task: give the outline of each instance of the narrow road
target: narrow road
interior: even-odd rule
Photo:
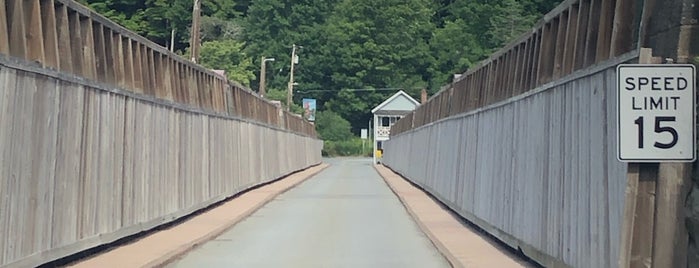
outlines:
[[[329,168],[295,188],[281,195],[243,221],[213,240],[197,248],[168,267],[450,267],[448,263],[413,221],[399,201],[372,167],[370,159],[346,158],[342,159],[325,159],[331,164]]]

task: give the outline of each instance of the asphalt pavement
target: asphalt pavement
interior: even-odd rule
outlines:
[[[315,176],[276,198],[250,216],[216,238],[200,246],[172,263],[167,267],[449,267],[447,260],[441,255],[408,214],[398,199],[387,186],[371,165],[371,160],[363,158],[325,159],[331,166]]]

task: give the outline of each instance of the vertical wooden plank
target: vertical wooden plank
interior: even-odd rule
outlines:
[[[177,60],[170,59],[170,62],[173,74],[172,75],[173,93],[173,97],[176,102],[185,103],[187,99],[181,81],[181,75],[180,64]]]
[[[579,4],[575,3],[570,7],[569,12],[569,17],[568,21],[567,30],[565,34],[566,38],[564,49],[563,62],[562,76],[569,74],[573,71],[574,59],[574,54],[577,49],[576,47],[577,43],[577,32],[579,27],[578,24]]]
[[[0,147],[7,149],[0,151],[0,162],[3,167],[0,171],[0,237],[9,238],[10,219],[11,215],[10,198],[11,191],[10,189],[13,184],[9,168],[6,167],[13,157],[12,153],[10,149],[13,143],[12,138],[12,128],[14,104],[13,94],[18,91],[9,89],[15,87],[15,83],[13,79],[9,79],[14,71],[4,68],[0,70]],[[9,262],[6,258],[6,253],[10,243],[9,239],[0,239],[0,263],[5,263]],[[0,5],[0,9],[5,9],[4,5]]]
[[[82,41],[83,68],[83,75],[87,78],[95,80],[96,78],[96,69],[95,46],[93,36],[93,26],[91,18],[79,16]]]
[[[543,35],[544,31],[543,29],[536,32],[535,35],[534,45],[532,51],[531,71],[531,75],[528,79],[529,88],[535,88],[539,85],[538,78],[540,74],[541,70],[540,68],[541,54],[544,48],[543,45]]]
[[[80,207],[77,194],[80,190],[81,150],[84,109],[84,89],[65,83],[61,83],[60,98],[60,106],[58,116],[60,125],[57,144],[55,173],[56,178],[55,183],[56,193],[53,206],[55,211],[62,211],[62,213],[54,213],[52,221],[54,226],[51,243],[53,247],[61,246],[72,241],[76,241],[78,237],[78,215]]]
[[[56,159],[53,157],[56,155],[58,134],[59,92],[55,80],[47,79],[43,79],[39,76],[35,78],[35,86],[37,90],[33,100],[36,104],[34,107],[36,116],[32,123],[32,136],[31,149],[33,156],[31,165],[33,170],[31,180],[36,183],[34,199],[35,205],[35,210],[29,213],[34,213],[35,221],[31,223],[36,234],[33,249],[36,251],[45,251],[51,249],[51,236],[53,223],[49,220],[53,217],[54,211],[53,207]],[[62,213],[61,210],[56,213]]]
[[[589,23],[587,28],[585,49],[584,58],[584,62],[583,67],[589,66],[595,63],[595,60],[597,56],[597,42],[599,34],[599,30],[600,24],[599,24],[601,13],[602,0],[590,0],[591,2],[590,8]]]
[[[57,41],[59,65],[58,70],[69,73],[76,73],[73,64],[74,61],[73,56],[73,51],[75,48],[70,44],[74,41],[71,32],[72,26],[69,21],[69,17],[66,5],[58,5],[55,7],[56,21]]]
[[[124,55],[124,42],[123,42],[120,34],[113,31],[111,36],[112,52],[112,59],[114,63],[113,73],[113,77],[117,84],[118,85],[123,88],[128,88],[127,77],[125,66],[126,58]]]
[[[121,43],[121,47],[124,63],[124,73],[125,87],[130,89],[136,91],[137,86],[136,81],[134,70],[134,57],[135,59],[134,51],[131,40],[127,37],[121,36],[120,34]]]
[[[599,26],[597,39],[596,54],[595,63],[600,62],[609,58],[610,57],[611,39],[613,25],[615,12],[616,0],[609,0],[607,1],[601,1],[601,9],[599,19]]]
[[[45,62],[46,66],[52,67],[58,69],[59,67],[59,53],[57,31],[57,25],[55,7],[53,0],[41,0],[42,27],[44,44]]]
[[[174,71],[173,69],[172,60],[166,55],[159,54],[159,59],[161,63],[161,67],[162,67],[159,71],[163,80],[164,86],[164,92],[165,90],[164,98],[168,100],[175,101],[174,92],[173,87],[174,89],[173,82],[174,82],[173,75]]]
[[[92,26],[92,30],[90,33],[93,39],[94,43],[94,52],[95,74],[95,79],[100,82],[107,82],[106,66],[107,64],[106,60],[105,41],[103,31],[103,26],[99,23],[93,21],[91,24]]]
[[[556,38],[555,47],[554,65],[552,75],[552,80],[558,79],[562,76],[563,62],[565,57],[564,52],[566,44],[566,37],[568,30],[568,10],[567,10],[561,14],[559,18],[558,28]]]
[[[163,99],[166,95],[164,87],[164,82],[162,77],[164,70],[161,66],[160,58],[159,53],[150,50],[149,55],[152,61],[151,64],[151,73],[153,76],[153,83],[155,96],[159,98]]]
[[[653,267],[687,267],[687,258],[688,236],[685,223],[685,200],[691,188],[692,165],[687,163],[660,163],[656,195],[656,208],[654,232],[653,261]]]
[[[199,95],[197,81],[196,82],[197,77],[195,71],[189,66],[185,65],[186,71],[186,77],[188,85],[189,99],[189,104],[195,107],[201,107],[199,100],[200,100]]]
[[[69,16],[69,20],[70,28],[69,30],[71,42],[72,54],[72,62],[71,66],[74,74],[79,75],[84,75],[84,56],[82,47],[83,45],[81,28],[79,14],[75,12],[70,11]]]
[[[636,205],[634,225],[632,234],[633,234],[631,250],[630,267],[652,267],[653,238],[655,206],[656,186],[656,179],[658,168],[658,164],[629,164],[629,166],[634,165],[639,165],[638,182],[638,190],[636,198]]]
[[[578,20],[576,32],[576,42],[575,49],[573,57],[573,70],[579,70],[583,68],[584,64],[585,50],[586,40],[589,24],[590,7],[592,0],[581,0],[580,3],[578,15]]]
[[[617,0],[616,3],[613,20],[610,49],[609,53],[611,57],[618,56],[626,52],[631,51],[634,47],[634,40],[635,28],[633,23],[635,18],[634,14],[637,9],[636,6],[638,1],[632,0]]]
[[[25,14],[23,0],[5,0],[7,9],[6,13],[8,21],[8,31],[10,50],[10,55],[16,57],[25,59],[28,55],[26,50],[27,46],[25,23]]]
[[[6,0],[0,0],[0,19],[0,33],[0,54],[10,54],[9,37],[9,30],[7,26],[7,19],[6,4]],[[0,252],[0,256],[2,255]]]
[[[152,75],[151,69],[152,67],[152,62],[150,54],[150,49],[146,45],[138,43],[140,44],[138,46],[141,53],[141,63],[143,75],[143,93],[148,95],[155,96],[154,88],[152,84],[153,80],[151,75]]]
[[[553,54],[551,50],[554,49],[555,39],[557,35],[558,23],[558,19],[554,19],[554,20],[544,25],[542,31],[541,45],[539,51],[538,61],[537,68],[537,75],[535,80],[536,85],[540,85],[548,82],[550,77],[553,70],[554,60]]]
[[[45,56],[42,24],[41,11],[39,0],[24,0],[25,22],[25,33],[27,48],[27,60],[39,62],[43,64]]]
[[[103,27],[103,30],[99,32],[100,38],[102,41],[104,49],[104,81],[109,84],[118,84],[118,80],[117,80],[115,75],[118,63],[114,56],[118,51],[118,44],[114,42],[112,30],[106,27]]]
[[[143,57],[140,43],[130,39],[131,54],[133,53],[132,63],[134,82],[134,91],[138,93],[145,93],[144,79],[143,62],[142,56]]]
[[[147,58],[148,74],[148,78],[150,90],[152,96],[160,97],[159,95],[160,87],[158,81],[156,70],[156,65],[154,51],[150,47],[144,46],[147,52]]]

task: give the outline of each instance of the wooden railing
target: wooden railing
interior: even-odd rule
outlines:
[[[397,122],[391,130],[391,135],[397,135],[405,131],[451,116],[474,110],[518,95],[595,64],[636,49],[642,19],[648,20],[641,15],[648,6],[639,7],[639,1],[631,0],[568,0],[557,7],[540,20],[534,28],[464,73],[460,78],[445,86],[410,115]]]
[[[41,66],[101,83],[125,89],[140,94],[154,96],[159,99],[188,105],[205,111],[245,118],[315,137],[315,127],[293,114],[286,112],[237,83],[230,81],[212,71],[190,62],[160,46],[118,25],[102,16],[71,0],[0,0],[0,53],[35,62]]]

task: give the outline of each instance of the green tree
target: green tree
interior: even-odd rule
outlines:
[[[245,86],[249,86],[251,80],[255,78],[254,70],[256,69],[252,63],[252,59],[245,54],[242,50],[244,43],[233,40],[225,40],[221,41],[213,41],[205,42],[202,44],[200,56],[200,63],[204,66],[214,69],[221,69],[226,71],[228,79],[236,81]]]
[[[351,126],[349,122],[333,111],[327,110],[328,111],[317,112],[315,121],[316,129],[320,138],[324,140],[331,141],[340,141],[347,140],[353,137],[352,133],[350,131]]]

